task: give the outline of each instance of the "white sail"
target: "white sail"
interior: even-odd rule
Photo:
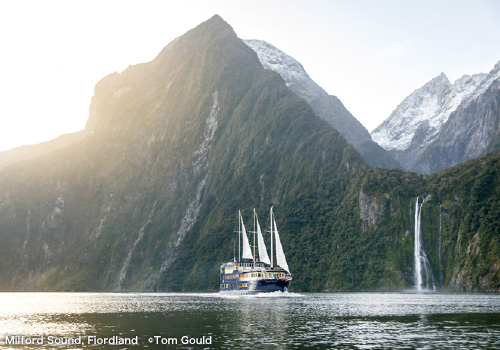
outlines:
[[[253,257],[249,243],[242,217],[240,216],[241,223],[242,227],[242,233],[241,231],[242,237],[243,247],[242,258],[251,259],[253,259]]]
[[[282,246],[280,240],[276,224],[276,222],[274,219],[274,229],[276,245],[276,255],[277,265],[283,268],[284,269],[288,272],[290,272],[286,260]]]
[[[270,261],[264,241],[258,219],[256,215],[257,234],[258,236],[258,249],[260,261],[265,263],[270,264]]]

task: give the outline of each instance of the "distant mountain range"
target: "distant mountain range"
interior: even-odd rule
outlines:
[[[471,76],[463,76],[452,85],[444,74],[439,75],[407,97],[392,113],[389,117],[371,133],[372,138],[385,149],[402,165],[407,169],[427,174],[500,149],[499,121],[500,117],[500,62],[487,74],[478,74]]]
[[[218,289],[219,264],[232,259],[238,209],[248,224],[254,207],[264,227],[269,208],[272,204],[293,279],[291,289],[307,291],[340,290],[398,290],[415,287],[415,226],[421,227],[421,240],[436,287],[445,290],[500,291],[500,153],[494,153],[427,176],[401,170],[369,166],[363,144],[373,148],[381,157],[369,164],[390,165],[386,153],[371,142],[368,134],[335,97],[329,96],[309,79],[298,63],[263,42],[243,42],[225,20],[216,15],[168,44],[153,61],[132,66],[120,73],[110,74],[97,83],[85,130],[60,140],[28,148],[20,153],[3,152],[0,173],[0,291],[202,291]],[[487,104],[478,104],[497,91],[491,83],[478,95],[469,95],[477,111],[495,111],[494,98]],[[455,118],[462,103],[443,124],[437,135]],[[447,84],[435,82],[445,90]]]

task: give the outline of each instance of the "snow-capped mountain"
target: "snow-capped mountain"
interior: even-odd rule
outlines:
[[[338,98],[330,95],[310,78],[302,65],[296,60],[267,42],[259,40],[243,40],[247,45],[255,51],[263,67],[277,72],[284,80],[287,86],[298,96],[306,100],[316,114],[336,129],[352,145],[359,151],[367,163],[374,166],[389,168],[401,167],[385,150],[374,142],[369,133],[357,119],[349,112]]]
[[[500,73],[500,61],[489,74],[477,74],[470,76],[465,75],[452,85],[443,73],[409,95],[392,113],[389,117],[371,133],[372,138],[385,149],[402,165],[407,169],[425,173],[430,173],[462,162],[475,157],[485,154],[492,140],[498,132],[498,105],[499,101],[498,88]],[[491,109],[485,110],[479,105],[488,105],[492,103]],[[462,135],[470,135],[465,140]],[[470,109],[472,104],[478,108]]]
[[[309,103],[319,97],[325,97],[329,95],[317,84],[311,79],[301,64],[292,57],[286,54],[272,45],[262,40],[244,40],[244,42],[256,52],[260,61],[264,68],[277,72],[285,81],[288,87],[296,94],[303,98]]]

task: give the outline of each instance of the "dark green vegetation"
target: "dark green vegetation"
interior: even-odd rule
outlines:
[[[112,74],[97,84],[84,137],[69,146],[33,160],[12,164],[0,172],[0,289],[7,290],[209,290],[218,288],[218,265],[233,258],[233,234],[238,209],[242,209],[249,225],[251,208],[256,207],[263,227],[270,206],[274,204],[283,244],[294,276],[294,290],[325,290],[398,289],[413,286],[413,250],[414,204],[417,196],[426,197],[422,217],[425,248],[440,287],[473,290],[500,290],[499,220],[499,154],[476,160],[427,177],[411,173],[369,167],[337,131],[316,116],[305,101],[295,96],[276,73],[262,69],[255,53],[243,43],[220,17],[216,16],[169,44],[152,62],[134,66],[119,74]]]

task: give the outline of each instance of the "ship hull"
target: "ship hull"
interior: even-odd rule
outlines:
[[[279,291],[283,292],[288,289],[289,285],[290,285],[290,281],[278,280],[262,280],[260,281],[256,281],[255,286],[252,286],[252,291],[266,293]]]
[[[253,295],[263,293],[282,292],[287,291],[290,285],[290,281],[278,280],[260,280],[258,281],[254,281],[247,283],[249,287],[244,287],[232,286],[224,287],[219,290],[222,295]]]

